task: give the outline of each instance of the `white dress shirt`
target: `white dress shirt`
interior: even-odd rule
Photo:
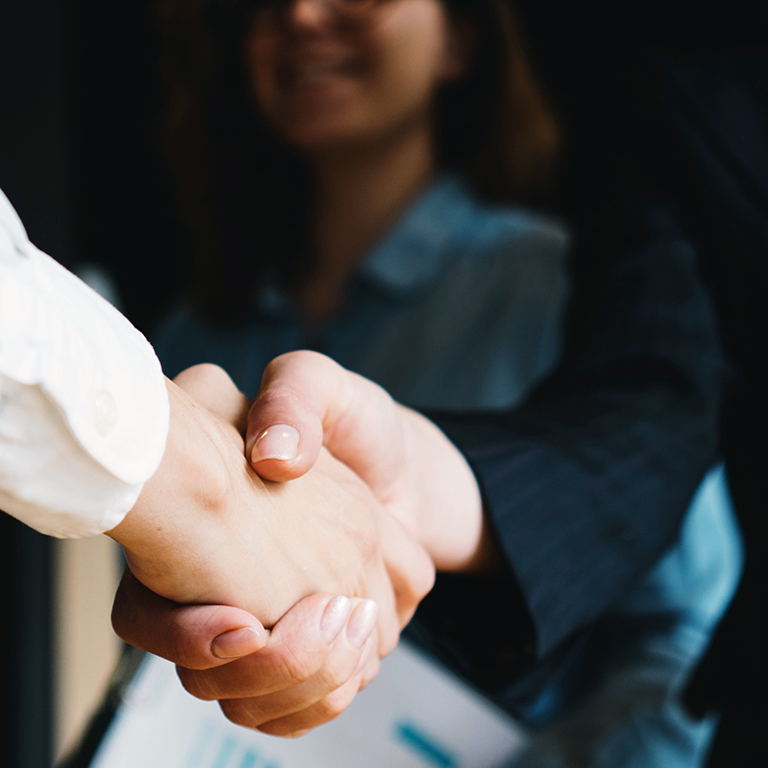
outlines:
[[[169,420],[168,396],[161,368],[150,344],[113,306],[30,242],[15,211],[0,190],[0,508],[43,533],[65,539],[99,534],[116,526],[134,504],[146,482],[156,470],[164,452]]]

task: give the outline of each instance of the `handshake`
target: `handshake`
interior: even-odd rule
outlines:
[[[464,458],[435,425],[419,414],[394,402],[383,389],[314,352],[294,352],[275,359],[266,369],[259,394],[251,404],[219,367],[204,365],[188,369],[168,384],[172,420],[163,461],[127,517],[108,534],[124,547],[128,565],[116,598],[112,624],[124,640],[175,662],[186,690],[202,699],[218,700],[229,720],[272,734],[293,737],[337,716],[377,674],[379,660],[395,648],[400,633],[433,583],[436,570],[477,571],[495,568],[500,560],[485,520],[476,480]]]

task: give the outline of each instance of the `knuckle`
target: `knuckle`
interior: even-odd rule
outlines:
[[[318,369],[332,367],[337,365],[331,359],[319,352],[312,350],[293,350],[282,355],[276,359],[283,361],[287,364],[291,364],[311,366]]]
[[[176,664],[181,668],[185,668],[191,671],[203,670],[212,665],[207,664],[199,658],[194,648],[191,648],[183,638],[177,637],[173,637],[172,644],[168,656],[169,660]]]
[[[307,359],[311,359],[313,352],[308,350],[292,350],[281,355],[275,359],[276,364],[285,365],[300,363]]]
[[[313,715],[317,716],[318,722],[327,722],[336,718],[342,714],[352,702],[357,692],[357,684],[355,680],[355,685],[345,686],[328,695],[313,707]]]
[[[361,676],[360,685],[359,690],[363,690],[377,677],[380,667],[380,662],[377,655],[373,657],[366,666]]]
[[[271,736],[289,739],[293,739],[298,738],[311,730],[305,726],[297,727],[279,721],[262,724],[255,729],[258,731]]]
[[[176,669],[177,675],[186,691],[197,699],[209,701],[217,699],[216,691],[212,683],[207,675],[196,670],[188,669],[177,665]]]
[[[336,362],[319,352],[308,350],[295,350],[283,354],[275,358],[266,366],[262,379],[262,386],[266,384],[273,385],[277,380],[290,391],[291,387],[287,383],[289,379],[294,383],[302,382],[301,390],[312,382],[334,376],[339,371],[344,370]]]
[[[183,373],[190,376],[194,376],[200,378],[224,377],[229,378],[229,377],[222,367],[212,363],[199,363],[187,368]]]
[[[215,510],[226,509],[226,505],[231,501],[233,480],[228,466],[221,460],[200,462],[195,463],[194,469],[203,484],[202,488],[198,488],[197,492],[202,503],[208,507]]]
[[[425,554],[411,564],[411,569],[398,590],[398,603],[408,608],[408,613],[412,614],[418,605],[433,588],[437,572],[431,559]]]
[[[191,655],[183,642],[180,642],[177,638],[173,640],[169,655],[169,659],[179,666],[179,668],[184,668],[192,671],[199,667],[195,660]]]
[[[310,659],[307,655],[295,652],[288,644],[284,649],[284,654],[282,658],[282,669],[291,684],[295,685],[299,685],[310,679],[316,671]]]
[[[261,382],[271,382],[278,377],[283,372],[292,368],[316,364],[315,357],[322,357],[317,353],[305,350],[294,350],[282,354],[271,360],[265,368]]]
[[[249,708],[247,699],[228,699],[219,701],[219,705],[225,717],[233,723],[237,725],[253,729],[259,728],[261,723],[253,710]]]
[[[344,685],[349,679],[352,669],[354,669],[354,663],[351,668],[347,664],[343,667],[338,665],[328,665],[321,670],[319,675],[323,685],[328,691],[337,689]]]
[[[191,670],[200,669],[203,667],[196,651],[194,641],[184,633],[183,627],[179,626],[178,617],[174,615],[171,618],[168,634],[169,647],[167,657],[173,662],[181,667],[187,668]]]
[[[290,738],[295,738],[307,732],[317,726],[335,719],[344,712],[356,695],[358,688],[358,683],[356,679],[322,699],[307,709],[282,718],[270,720],[253,726],[253,718],[251,718],[250,727],[254,727],[258,730],[269,735]],[[237,724],[250,724],[242,722],[242,713],[240,713],[241,720]]]

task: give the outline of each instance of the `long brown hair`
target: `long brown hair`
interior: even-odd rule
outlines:
[[[161,72],[167,94],[161,121],[161,141],[173,180],[178,211],[186,234],[184,252],[193,256],[186,269],[193,302],[204,314],[220,319],[241,317],[250,306],[255,288],[264,278],[274,279],[290,289],[307,277],[311,264],[307,222],[312,196],[310,177],[302,159],[266,126],[254,107],[244,59],[248,4],[239,0],[160,0],[155,11],[161,38]],[[489,201],[533,205],[545,203],[553,187],[559,147],[559,133],[553,113],[531,69],[513,12],[507,0],[443,0],[448,12],[470,24],[476,40],[468,72],[461,80],[446,86],[438,96],[436,122],[439,167],[459,173],[478,196]]]

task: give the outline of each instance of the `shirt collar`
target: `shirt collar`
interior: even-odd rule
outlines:
[[[363,262],[358,272],[358,278],[394,298],[404,298],[408,295],[430,285],[439,275],[475,229],[472,225],[479,213],[478,206],[464,184],[455,176],[446,174],[439,177],[415,200],[372,250]],[[290,298],[275,283],[269,282],[260,287],[255,298],[255,304],[260,312],[268,316],[277,316],[293,310]]]
[[[470,193],[459,179],[449,174],[439,178],[415,200],[396,224],[373,249],[361,266],[360,273],[361,279],[398,297],[402,297],[432,283],[457,251],[465,244],[468,234],[475,230],[469,224],[478,216],[478,209]]]

